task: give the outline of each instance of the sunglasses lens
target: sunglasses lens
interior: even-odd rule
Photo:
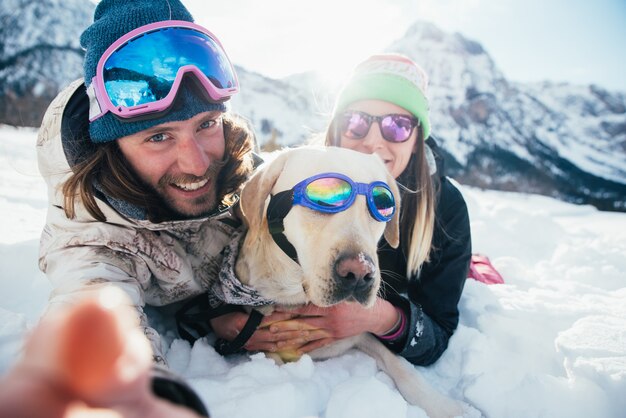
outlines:
[[[167,28],[147,33],[128,42],[115,51],[105,62],[103,72],[103,80],[108,97],[116,107],[129,107],[156,102],[166,97],[173,86],[178,71],[182,66],[192,65],[197,67],[211,82],[217,88],[222,89],[231,88],[237,84],[235,75],[229,60],[219,44],[206,34],[189,28]]]
[[[362,114],[354,112],[349,113],[344,113],[342,120],[341,131],[346,138],[355,139],[359,139],[365,137],[369,131],[370,125],[369,121]]]
[[[392,217],[394,213],[395,209],[395,201],[393,195],[390,190],[385,187],[380,186],[376,186],[372,188],[372,197],[374,205],[378,213],[384,218],[388,219]]]
[[[388,115],[381,120],[381,133],[385,139],[391,142],[405,142],[410,136],[414,126],[414,122],[412,118],[402,115]]]
[[[350,184],[344,180],[336,178],[329,177],[327,178],[321,178],[314,181],[307,185],[305,192],[308,199],[313,203],[323,207],[328,207],[332,208],[341,207],[347,203],[352,193],[352,188]]]

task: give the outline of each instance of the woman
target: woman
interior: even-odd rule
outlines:
[[[395,54],[373,56],[357,66],[352,76],[339,94],[326,137],[326,145],[343,147],[380,156],[402,189],[400,245],[396,250],[383,241],[378,252],[383,282],[382,290],[373,309],[366,309],[355,303],[345,302],[329,308],[306,306],[295,311],[275,312],[265,323],[292,317],[272,324],[269,330],[257,330],[245,345],[246,349],[271,351],[295,347],[302,354],[329,344],[336,340],[367,332],[375,334],[392,350],[418,365],[428,365],[437,360],[447,347],[448,341],[458,324],[458,304],[467,275],[471,256],[471,241],[468,212],[462,195],[444,175],[436,144],[430,136],[426,73],[407,57]],[[217,335],[230,340],[241,330],[247,318],[246,314],[234,313],[231,318],[221,318],[211,321]]]

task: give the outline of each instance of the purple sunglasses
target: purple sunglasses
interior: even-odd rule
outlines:
[[[401,114],[389,114],[378,116],[367,114],[369,113],[353,110],[349,110],[338,115],[338,127],[339,133],[347,138],[356,140],[364,138],[368,133],[373,122],[377,122],[382,136],[387,141],[394,143],[401,143],[407,141],[410,137],[415,127],[419,126],[419,120],[412,116]]]
[[[223,101],[238,92],[239,88],[237,77],[233,66],[217,38],[203,27],[186,21],[169,20],[145,25],[126,34],[113,43],[102,55],[97,65],[96,72],[88,91],[91,100],[96,102],[100,111],[91,108],[90,122],[110,112],[121,118],[132,118],[160,112],[169,108],[174,100],[184,75],[191,72],[210,100],[218,102]]]

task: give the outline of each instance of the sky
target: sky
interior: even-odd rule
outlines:
[[[575,205],[540,196],[488,191],[458,185],[468,205],[471,222],[473,251],[488,255],[505,280],[504,284],[488,285],[468,278],[459,304],[460,324],[443,356],[431,366],[415,368],[438,391],[472,406],[465,418],[477,417],[476,408],[488,417],[623,418],[626,407],[626,281],[626,213],[599,212],[591,206]],[[171,327],[156,326],[164,338],[167,360],[172,369],[187,380],[207,405],[212,418],[380,418],[427,418],[423,410],[404,401],[387,374],[379,371],[373,358],[354,350],[328,361],[312,361],[309,356],[280,367],[262,353],[222,357],[213,350],[211,337],[197,341],[193,346],[176,337]],[[35,129],[0,126],[0,297],[0,376],[7,371],[18,357],[21,339],[40,317],[52,286],[37,266],[39,237],[46,218],[47,196],[45,184],[38,173],[35,153],[36,133]]]
[[[219,37],[234,62],[248,69],[276,78],[313,69],[332,74],[345,74],[357,63],[369,55],[380,51],[403,34],[412,23],[419,19],[431,21],[446,31],[458,32],[482,44],[508,79],[521,82],[550,80],[584,84],[595,83],[607,88],[626,92],[626,0],[620,0],[366,0],[322,0],[302,2],[289,0],[231,0],[225,1],[183,0],[198,22],[207,27]]]

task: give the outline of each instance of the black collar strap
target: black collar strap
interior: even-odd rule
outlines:
[[[284,225],[283,221],[291,209],[293,202],[293,190],[286,190],[271,196],[266,215],[269,231],[274,241],[284,253],[297,263],[299,263],[296,249],[292,245],[284,234]]]
[[[224,304],[214,308],[210,304],[208,295],[204,293],[189,300],[176,312],[175,316],[179,334],[183,338],[193,344],[196,340],[205,336],[211,331],[210,320],[217,317],[234,312],[242,312],[241,306],[235,305]],[[246,323],[234,340],[230,341],[222,339],[217,339],[215,343],[215,348],[218,353],[222,355],[228,355],[241,352],[246,343],[259,326],[263,318],[263,314],[256,309],[252,309]]]
[[[250,312],[249,318],[246,323],[234,340],[228,341],[220,338],[216,340],[215,347],[216,351],[221,355],[228,355],[240,353],[249,339],[259,326],[264,316],[261,312],[254,309]]]

